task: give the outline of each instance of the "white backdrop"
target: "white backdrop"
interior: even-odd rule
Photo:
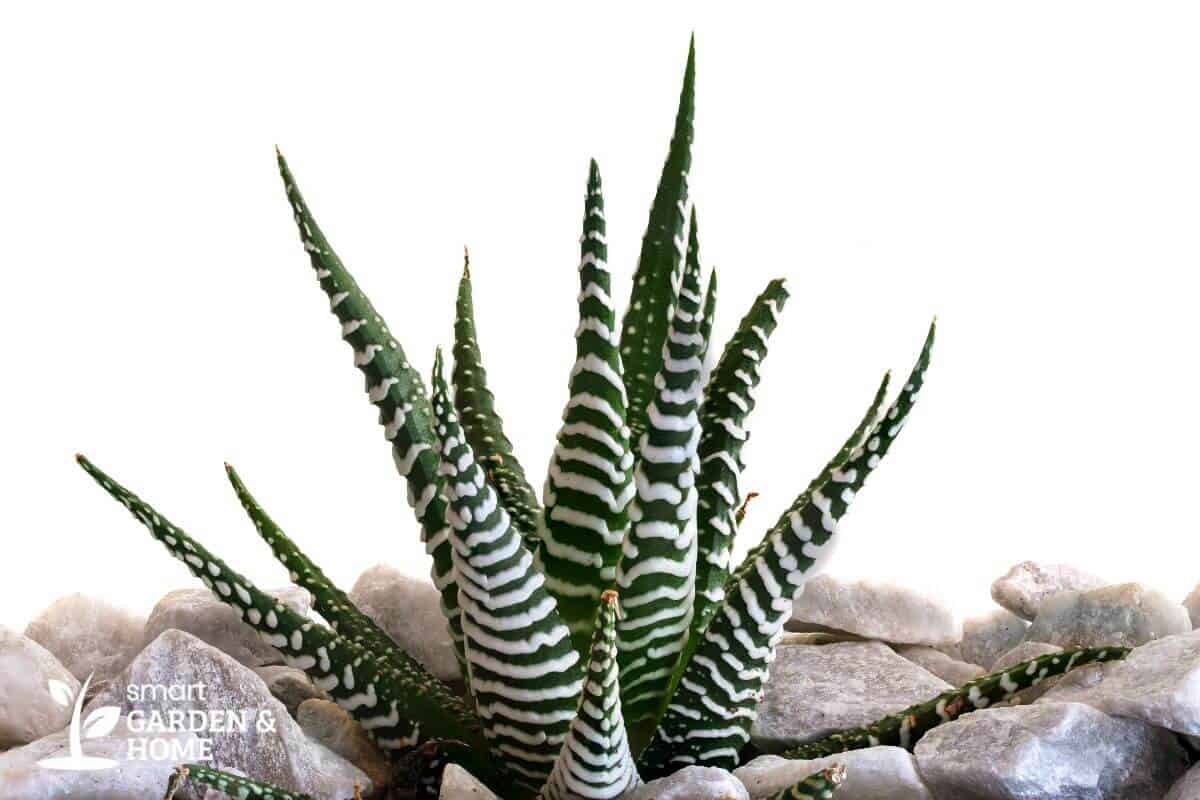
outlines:
[[[750,7],[720,16],[683,5],[601,11],[593,4],[516,12],[464,5],[437,17],[361,5],[332,12],[303,4],[206,4],[192,15],[164,5],[32,5],[0,11],[0,207],[7,302],[1,320],[5,376],[0,430],[4,531],[0,554],[0,623],[18,627],[57,595],[82,590],[143,611],[166,591],[194,581],[72,462],[80,450],[265,587],[287,579],[242,515],[220,468],[229,459],[285,528],[344,586],[377,560],[420,574],[428,567],[373,413],[299,244],[275,171],[271,145],[279,143],[331,239],[422,369],[449,336],[462,244],[470,245],[483,353],[517,452],[540,484],[561,410],[573,352],[577,242],[588,156],[600,160],[607,196],[610,256],[624,298],[672,122],[689,32],[696,30],[699,66],[693,194],[700,212],[703,260],[722,271],[717,333],[722,341],[769,277],[788,275],[793,295],[764,372],[744,486],[762,493],[743,530],[747,543],[769,525],[854,425],[884,368],[907,372],[931,315],[940,316],[940,338],[926,388],[903,437],[846,518],[832,573],[895,580],[936,594],[967,614],[989,607],[988,584],[1018,559],[1065,560],[1114,579],[1141,580],[1181,597],[1200,579],[1195,508],[1196,280],[1200,191],[1199,19],[1181,4],[957,3]]]

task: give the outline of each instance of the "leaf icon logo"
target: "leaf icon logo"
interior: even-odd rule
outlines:
[[[51,678],[48,683],[49,692],[54,700],[60,705],[64,707],[69,707],[72,702],[74,694],[70,688],[65,682]]]
[[[89,714],[83,725],[83,736],[88,739],[99,738],[106,736],[116,728],[120,717],[120,709],[115,706],[100,707]]]
[[[120,719],[120,709],[114,705],[95,709],[81,724],[82,705],[93,676],[89,675],[77,693],[73,692],[69,685],[62,681],[52,679],[48,681],[48,690],[53,700],[61,706],[73,709],[68,738],[69,751],[67,756],[48,758],[38,761],[39,766],[50,769],[76,771],[87,771],[105,769],[117,766],[118,762],[110,759],[85,756],[82,750],[82,738],[92,739],[104,737],[115,729]]]

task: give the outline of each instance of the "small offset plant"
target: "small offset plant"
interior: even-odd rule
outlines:
[[[413,788],[434,797],[442,766],[455,760],[506,798],[615,798],[640,783],[694,764],[732,769],[742,762],[777,641],[803,583],[828,554],[838,523],[902,430],[924,382],[934,340],[931,325],[912,371],[889,404],[887,376],[844,445],[735,568],[730,559],[740,520],[742,451],[768,345],[789,295],[782,280],[771,281],[751,306],[706,377],[717,292],[714,272],[703,287],[697,219],[688,191],[694,96],[694,48],[689,54],[674,131],[641,248],[630,300],[619,326],[608,273],[604,205],[599,168],[591,163],[584,204],[575,362],[569,373],[569,397],[540,503],[515,455],[488,387],[474,322],[470,270],[464,268],[457,301],[453,366],[448,380],[438,351],[428,395],[422,379],[318,227],[282,155],[278,163],[305,249],[365,381],[421,531],[467,690],[464,698],[433,677],[354,605],[269,517],[231,467],[227,471],[239,500],[294,582],[309,590],[327,626],[283,606],[81,455],[80,464],[222,600],[359,721],[379,746],[414,767]],[[925,730],[1085,662],[1121,657],[1124,651],[1112,648],[1059,652],[990,676],[866,727],[803,746],[790,755],[807,759],[883,743],[911,747]],[[204,767],[188,764],[190,779],[245,797],[296,798],[300,795]],[[839,766],[805,779],[779,797],[829,797],[845,775]]]

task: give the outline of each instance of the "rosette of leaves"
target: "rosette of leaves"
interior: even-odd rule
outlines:
[[[279,167],[305,250],[360,372],[416,517],[467,688],[464,698],[432,676],[350,601],[275,523],[231,467],[227,472],[240,502],[293,581],[311,592],[322,623],[284,606],[82,456],[81,465],[212,591],[359,721],[380,747],[415,765],[414,791],[436,794],[439,768],[455,760],[506,798],[615,798],[636,784],[692,764],[731,768],[739,764],[792,599],[829,553],[839,522],[900,434],[923,385],[934,341],[931,325],[911,372],[890,401],[886,375],[848,439],[735,567],[730,558],[740,523],[742,455],[768,345],[789,297],[783,280],[771,281],[748,309],[711,370],[706,368],[717,298],[715,274],[703,275],[697,218],[688,193],[696,64],[690,49],[673,134],[651,209],[625,313],[619,321],[607,261],[605,210],[599,169],[593,161],[587,178],[578,269],[576,356],[568,377],[569,392],[540,503],[515,453],[488,385],[473,309],[471,272],[464,268],[457,299],[452,368],[447,381],[439,352],[429,395],[423,379],[320,229],[281,154]],[[803,758],[883,742],[911,746],[926,728],[1088,660],[1120,656],[1113,650],[1029,662],[864,729],[836,736],[796,754]],[[247,796],[298,797],[285,789],[195,766],[190,778]],[[828,796],[841,772],[816,777],[789,796]]]

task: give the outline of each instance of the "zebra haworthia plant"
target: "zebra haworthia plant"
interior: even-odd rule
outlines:
[[[456,760],[507,798],[614,798],[639,783],[688,765],[737,766],[794,596],[828,553],[840,520],[901,431],[922,386],[935,337],[932,325],[912,371],[889,404],[886,379],[844,445],[734,570],[730,558],[742,513],[742,454],[762,363],[789,294],[783,281],[772,281],[754,302],[705,380],[717,293],[713,274],[703,290],[697,217],[688,195],[695,69],[690,50],[675,127],[644,237],[627,310],[619,328],[609,273],[600,169],[591,163],[584,204],[575,360],[568,379],[569,394],[540,504],[512,448],[488,385],[474,320],[470,269],[464,269],[458,293],[450,381],[437,354],[430,396],[420,375],[318,227],[282,155],[278,164],[305,250],[361,371],[416,517],[468,692],[459,697],[392,642],[275,523],[231,467],[228,476],[250,519],[295,582],[310,591],[323,624],[283,606],[81,455],[80,465],[221,599],[357,719],[381,748],[428,769],[413,782],[428,791],[446,761]],[[885,740],[910,746],[920,732],[1006,690],[1111,654],[1053,659],[940,698],[904,718],[833,738],[804,752],[826,754]],[[250,796],[289,798],[299,794],[196,766],[191,779]],[[836,769],[798,785],[788,797],[823,797],[835,790],[842,773]]]

